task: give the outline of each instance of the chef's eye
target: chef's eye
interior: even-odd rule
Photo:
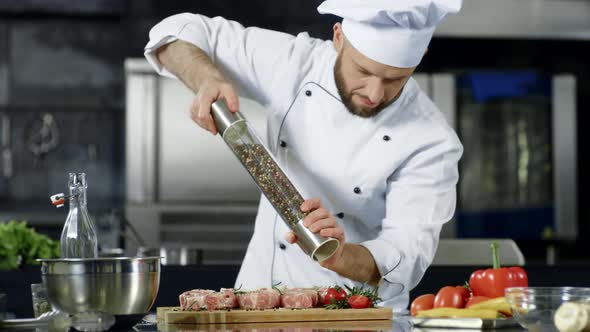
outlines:
[[[361,68],[360,68],[359,71],[362,75],[366,76],[370,76],[373,75],[366,70]]]
[[[401,81],[403,79],[400,77],[398,78],[393,78],[385,79],[384,81],[387,83],[396,83]]]

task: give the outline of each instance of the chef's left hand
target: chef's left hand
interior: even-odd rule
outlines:
[[[334,254],[328,259],[320,263],[321,266],[332,270],[341,259],[345,241],[344,229],[338,224],[336,218],[325,209],[322,206],[319,198],[313,198],[304,201],[301,207],[302,212],[309,214],[303,219],[303,222],[306,227],[314,233],[318,233],[324,237],[331,237],[340,241],[339,246]],[[285,235],[285,240],[292,244],[297,242],[297,237],[295,233],[290,232]]]

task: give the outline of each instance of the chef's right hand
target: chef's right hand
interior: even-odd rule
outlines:
[[[211,113],[211,107],[212,103],[221,98],[225,98],[230,111],[237,112],[239,109],[239,100],[232,85],[219,75],[212,75],[203,80],[200,85],[198,94],[194,98],[190,110],[192,120],[200,126],[214,135],[216,135],[217,131]]]

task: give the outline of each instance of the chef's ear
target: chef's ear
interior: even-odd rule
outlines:
[[[333,45],[338,54],[339,53],[340,53],[344,46],[345,41],[345,37],[342,31],[342,28],[341,23],[335,23],[333,27]]]

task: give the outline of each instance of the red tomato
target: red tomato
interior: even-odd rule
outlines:
[[[490,299],[489,297],[483,296],[474,296],[470,298],[465,306],[467,308],[471,307],[471,306],[479,303]]]
[[[445,286],[439,290],[434,300],[434,308],[445,307],[464,308],[465,303],[462,295],[462,291],[456,287],[452,286]]]
[[[336,301],[340,301],[345,299],[347,295],[345,290],[339,287],[337,288],[339,289],[333,288],[328,288],[325,297],[322,298],[322,304],[326,305],[331,304]]]
[[[427,310],[431,309],[434,307],[434,303],[435,295],[433,294],[423,294],[425,295],[418,296],[412,303],[410,309],[411,315],[414,316],[416,315],[418,311]]]
[[[456,288],[462,297],[463,298],[463,302],[464,304],[467,303],[467,302],[471,296],[469,289],[463,286],[457,286],[454,288]]]
[[[350,307],[354,309],[360,309],[367,308],[372,306],[372,303],[370,299],[366,296],[362,295],[353,295],[349,297],[347,301]]]

